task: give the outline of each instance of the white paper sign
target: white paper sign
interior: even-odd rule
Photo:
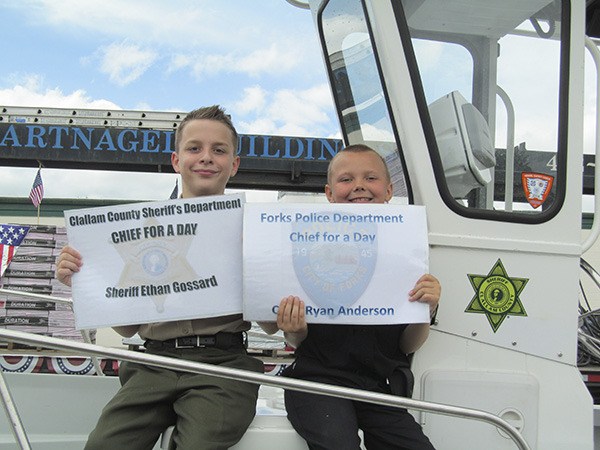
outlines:
[[[242,229],[244,194],[236,194],[131,204],[116,206],[65,211],[69,244],[82,254],[83,265],[81,271],[74,275],[72,290],[76,327],[80,329],[169,321],[242,313]]]
[[[310,323],[366,324],[391,324],[429,322],[429,310],[426,304],[408,301],[408,293],[422,275],[428,272],[428,246],[425,207],[416,206],[380,204],[375,205],[321,204],[249,203],[244,208],[244,265],[243,269],[244,299],[244,316],[246,320],[275,321],[280,300],[289,295],[296,295],[305,301],[306,320]]]

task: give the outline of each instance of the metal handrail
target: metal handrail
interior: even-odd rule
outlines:
[[[10,422],[13,435],[17,443],[22,450],[30,450],[30,444],[20,416],[12,397],[4,376],[0,370],[0,396],[4,410]]]
[[[513,211],[514,172],[514,156],[515,152],[514,145],[515,114],[514,107],[510,98],[506,92],[500,86],[496,86],[497,94],[503,102],[505,106],[507,115],[507,130],[506,145],[505,168],[505,210],[509,212]]]
[[[11,295],[22,296],[30,298],[34,301],[51,301],[57,303],[62,303],[68,305],[72,307],[73,303],[72,299],[53,296],[23,291],[19,291],[1,288],[0,289],[0,293],[10,294]]]
[[[275,377],[245,370],[222,367],[204,363],[199,363],[127,350],[111,348],[90,344],[81,343],[16,331],[12,330],[0,329],[0,341],[15,342],[59,350],[76,351],[86,354],[113,358],[120,360],[158,366],[174,370],[221,377],[316,394],[332,396],[382,405],[405,408],[464,418],[468,418],[489,423],[504,431],[515,443],[520,450],[531,450],[526,441],[516,429],[503,419],[495,415],[484,411],[411,399],[387,394],[378,393],[283,377]]]

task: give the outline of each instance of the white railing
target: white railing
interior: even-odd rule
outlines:
[[[179,371],[215,376],[317,394],[326,395],[383,405],[476,420],[489,423],[505,432],[521,450],[530,450],[528,444],[517,430],[506,421],[495,415],[484,411],[411,399],[392,395],[384,394],[283,377],[276,377],[249,371],[193,362],[127,350],[111,348],[90,344],[76,342],[12,330],[0,329],[0,341],[11,342],[64,351],[71,351],[92,356],[98,356],[162,367]],[[18,414],[9,395],[6,400],[3,396],[3,401],[13,405],[10,417],[14,430],[15,437],[22,449],[29,449],[24,428],[18,419]]]

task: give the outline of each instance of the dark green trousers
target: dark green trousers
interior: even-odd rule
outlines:
[[[90,434],[85,450],[123,449],[132,450],[150,450],[167,427],[175,424],[176,430],[174,438],[178,450],[218,450],[227,449],[239,441],[254,418],[259,385],[204,375],[186,373],[128,362],[123,362],[120,367],[119,374],[122,387],[104,408],[95,429]],[[195,348],[191,349],[170,349],[151,352],[155,354],[228,367],[263,372],[263,363],[259,360],[248,356],[243,348],[223,350],[215,348]]]

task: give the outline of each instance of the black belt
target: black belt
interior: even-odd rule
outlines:
[[[221,332],[214,335],[199,335],[180,337],[162,341],[149,339],[144,342],[144,347],[151,349],[175,348],[179,349],[200,348],[213,347],[222,349],[226,349],[234,347],[246,347],[245,332],[233,333]]]

